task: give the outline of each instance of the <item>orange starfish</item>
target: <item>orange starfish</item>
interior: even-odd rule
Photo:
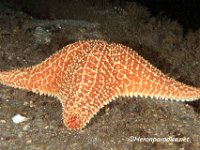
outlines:
[[[171,99],[179,101],[190,101],[200,99],[200,88],[189,86],[170,78],[154,67],[130,48],[127,47],[120,44],[112,43],[108,43],[104,41],[96,40],[87,40],[85,41],[81,41],[68,45],[58,52],[51,56],[40,64],[32,67],[24,68],[8,71],[4,71],[0,72],[0,83],[17,88],[26,89],[36,93],[45,94],[56,97],[61,101],[63,110],[64,124],[70,129],[82,129],[101,108],[117,97],[122,96],[135,96],[154,97],[162,99]]]

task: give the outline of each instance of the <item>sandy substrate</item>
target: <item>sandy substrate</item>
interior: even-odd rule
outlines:
[[[46,149],[50,150],[79,149],[104,149],[113,150],[144,149],[196,149],[200,148],[200,116],[199,101],[191,103],[180,103],[147,98],[126,98],[122,97],[109,104],[109,110],[103,108],[90,122],[84,130],[80,131],[69,131],[62,122],[61,104],[57,99],[45,96],[41,96],[24,90],[20,90],[0,85],[0,149],[4,149],[21,150],[25,149],[40,150]],[[193,32],[187,32],[184,36],[182,27],[176,22],[165,19],[160,20],[154,17],[150,17],[150,13],[145,8],[134,3],[130,3],[122,8],[114,7],[109,5],[105,8],[93,7],[89,7],[82,13],[77,8],[72,17],[67,17],[67,10],[62,12],[65,16],[64,19],[39,19],[25,13],[19,9],[12,9],[0,4],[0,70],[19,68],[17,67],[30,66],[39,63],[52,54],[71,42],[84,39],[102,39],[114,42],[118,42],[131,47],[146,59],[165,73],[174,78],[187,84],[200,87],[200,29]],[[143,142],[133,141],[137,137],[146,138],[176,138],[184,142]],[[30,119],[22,123],[14,124],[11,118],[17,114],[20,114]]]

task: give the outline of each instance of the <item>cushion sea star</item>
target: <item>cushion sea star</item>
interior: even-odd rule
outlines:
[[[122,96],[135,96],[154,97],[162,99],[171,99],[179,101],[190,101],[200,99],[200,88],[189,86],[175,80],[165,75],[140,56],[134,51],[132,49],[122,45],[99,40],[87,40],[73,43],[68,45],[58,52],[54,54],[40,64],[31,67],[5,71],[0,71],[0,83],[17,88],[26,89],[33,92],[53,96],[58,98],[62,104],[64,123],[69,129],[82,129],[101,108],[117,97]]]

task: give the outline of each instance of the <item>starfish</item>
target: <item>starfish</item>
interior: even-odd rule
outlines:
[[[61,101],[63,112],[63,121],[68,129],[82,129],[99,110],[113,100],[120,96],[136,96],[147,97],[180,101],[189,101],[198,100],[200,97],[200,88],[196,88],[177,81],[169,77],[153,66],[136,52],[130,48],[123,45],[99,40],[86,40],[84,41],[79,41],[68,45],[64,47],[59,51],[48,58],[44,61],[37,65],[25,68],[3,71],[0,72],[0,83],[16,88],[25,89],[37,93],[56,97]]]

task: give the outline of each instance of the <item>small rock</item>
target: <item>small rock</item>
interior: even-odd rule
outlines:
[[[23,130],[26,131],[30,129],[30,124],[27,124],[23,126]]]
[[[12,121],[16,124],[24,122],[28,120],[29,118],[23,116],[19,114],[16,115],[12,117]]]
[[[0,120],[0,123],[4,124],[5,122],[6,124],[6,120]]]

